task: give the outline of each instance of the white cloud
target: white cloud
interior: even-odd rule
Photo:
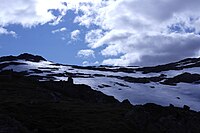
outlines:
[[[95,3],[101,2],[101,0],[95,0],[95,2],[93,2],[93,0],[52,0],[16,0],[1,0],[0,9],[0,24],[1,26],[5,26],[11,24],[19,24],[24,26],[25,27],[29,27],[34,26],[40,24],[44,24],[49,22],[53,25],[60,24],[58,23],[62,21],[62,18],[66,13],[67,10],[77,10],[84,7],[86,4]],[[59,13],[56,15],[53,14],[52,10],[57,10]]]
[[[2,27],[0,27],[0,35],[3,34],[7,35],[11,35],[15,37],[18,35],[13,31],[9,31],[6,29]]]
[[[67,30],[64,26],[63,28],[57,29],[52,31],[53,35],[54,34],[58,32],[62,32]]]
[[[51,21],[56,21],[57,19],[60,15],[56,16],[51,13],[50,9],[60,10],[62,16],[66,10],[68,8],[62,2],[62,0],[50,0],[52,1],[46,0],[16,0],[18,1],[12,0],[2,0],[0,6],[1,11],[0,12],[0,25],[5,26],[9,24],[19,24],[24,26],[25,27],[29,27],[40,24],[44,24]]]
[[[99,65],[99,62],[97,61],[93,62],[85,61],[81,64],[84,66],[95,66]]]
[[[80,32],[80,30],[75,30],[71,32],[71,39],[73,40],[77,40],[79,36]]]
[[[85,42],[88,44],[89,48],[101,50],[101,54],[106,58],[102,63],[107,64],[134,65],[140,64],[143,65],[165,63],[183,58],[197,56],[197,51],[200,51],[198,44],[200,43],[199,39],[200,27],[200,7],[199,9],[200,1],[198,0],[123,0],[44,0],[2,0],[0,6],[0,27],[5,27],[1,29],[1,34],[9,34],[13,35],[17,33],[5,29],[10,24],[19,24],[25,27],[31,27],[48,23],[52,25],[56,25],[63,21],[61,20],[68,10],[73,10],[77,15],[74,22],[79,24],[79,25],[88,27],[90,31],[88,33],[85,38]],[[76,40],[81,31],[76,30],[71,33],[71,39]],[[56,10],[60,13],[53,14],[53,10]],[[178,52],[174,50],[175,48]]]
[[[178,0],[111,0],[85,7],[87,9],[79,9],[83,11],[83,15],[76,18],[74,21],[89,28],[90,25],[96,25],[100,29],[91,30],[86,36],[86,41],[89,47],[94,49],[98,48],[102,48],[101,54],[107,58],[103,62],[103,64],[120,65],[151,65],[173,61],[188,57],[193,57],[198,55],[197,53],[200,49],[199,43],[200,43],[200,7],[199,9],[200,1],[198,0],[186,1]]]
[[[88,5],[94,4],[97,3],[101,3],[101,0],[94,0],[96,1],[90,0],[40,0],[1,0],[0,9],[0,27],[4,27],[6,29],[7,26],[11,24],[17,24],[21,25],[26,28],[27,27],[31,28],[30,27],[34,26],[41,25],[48,23],[51,25],[56,25],[63,21],[63,16],[65,16],[68,10],[74,10],[77,14],[79,9],[83,10]],[[55,15],[54,11],[56,11]]]
[[[56,25],[62,22],[63,16],[65,16],[67,11],[68,10],[72,10],[76,11],[85,5],[83,4],[85,3],[90,4],[93,0],[49,0],[16,0],[1,0],[0,9],[0,27],[2,27],[7,28],[5,27],[11,24],[18,24],[23,26],[24,27],[30,27],[34,26],[41,25],[48,23],[51,25]],[[56,10],[57,12],[55,15],[52,10]],[[100,0],[94,0],[96,1],[102,1]]]
[[[62,32],[68,30],[64,27],[59,30]]]
[[[95,55],[93,50],[89,49],[84,49],[86,50],[80,50],[77,54],[78,57],[85,58],[91,57],[95,58]]]
[[[99,44],[101,45],[101,43],[98,43],[97,44],[98,40],[102,40],[101,39],[104,35],[103,31],[99,29],[97,30],[92,30],[86,34],[85,39],[86,43],[88,43],[88,46],[92,48],[95,48],[99,46]]]
[[[130,38],[130,41],[126,41],[126,45],[122,45],[122,41],[121,43],[117,43],[114,45],[110,45],[103,50],[102,54],[108,57],[123,54],[118,58],[110,58],[103,61],[103,64],[110,65],[121,65],[126,66],[135,63],[133,64],[142,65],[150,65],[159,64],[163,62],[169,62],[174,61],[185,58],[186,57],[195,57],[200,49],[200,45],[199,44],[200,40],[200,36],[192,33],[187,33],[189,34],[185,34],[179,35],[181,34],[160,35],[156,35],[152,36],[146,35],[138,37],[132,36],[132,38]],[[134,39],[136,41],[131,41]]]

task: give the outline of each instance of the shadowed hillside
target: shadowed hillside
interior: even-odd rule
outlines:
[[[139,105],[135,106],[131,105],[128,100],[125,100],[121,103],[112,97],[104,94],[98,91],[92,90],[88,85],[78,85],[63,81],[46,81],[40,82],[34,77],[24,77],[24,73],[20,73],[11,71],[2,71],[0,75],[0,132],[7,133],[64,133],[68,132],[83,133],[93,132],[98,133],[109,133],[113,132],[120,133],[157,133],[155,132],[164,133],[182,133],[187,132],[196,133],[200,131],[200,113],[188,110],[190,108],[186,106],[183,108],[177,108],[172,105],[169,107],[163,107],[158,105],[152,104]]]

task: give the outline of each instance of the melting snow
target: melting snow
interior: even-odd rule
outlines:
[[[110,75],[115,76],[119,76],[124,77],[122,76],[139,77],[148,77],[159,76],[160,74],[164,74],[168,77],[173,77],[184,72],[196,73],[200,73],[200,68],[198,67],[193,68],[189,68],[182,70],[172,70],[159,73],[155,73],[143,74],[140,72],[131,73],[117,72],[106,71],[90,70],[72,68],[71,66],[59,66],[51,65],[54,63],[46,61],[36,62],[18,60],[17,62],[26,63],[26,65],[10,65],[2,70],[7,70],[12,69],[18,72],[23,71],[34,72],[29,70],[31,69],[46,70],[38,68],[56,68],[59,70],[55,70],[47,69],[51,71],[50,73],[62,73],[66,72],[75,73],[81,73],[93,75],[96,74],[100,74],[105,75],[105,77],[83,78],[74,78],[74,82],[77,84],[86,84],[92,87],[92,89],[98,90],[108,95],[113,96],[120,101],[125,99],[129,99],[132,104],[144,104],[149,102],[159,104],[165,106],[172,104],[176,106],[182,107],[184,105],[188,105],[194,110],[200,111],[200,85],[196,84],[192,84],[180,83],[175,86],[164,85],[157,83],[149,83],[145,84],[139,83],[130,83],[116,78],[106,77]],[[67,77],[54,77],[58,80],[67,80]],[[36,75],[47,76],[48,72],[37,74],[31,74]],[[102,85],[102,84],[111,86],[109,87],[98,87]]]

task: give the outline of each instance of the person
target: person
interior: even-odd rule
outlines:
[[[67,83],[71,85],[75,84],[73,82],[73,78],[70,76],[69,75]]]

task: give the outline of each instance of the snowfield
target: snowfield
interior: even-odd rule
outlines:
[[[113,96],[120,101],[127,99],[134,105],[138,104],[153,103],[159,104],[164,106],[168,106],[170,104],[181,107],[184,105],[190,106],[192,110],[200,111],[200,84],[188,83],[178,83],[174,86],[162,84],[159,82],[139,83],[135,83],[129,82],[117,77],[125,77],[125,76],[137,78],[146,77],[146,78],[151,77],[157,77],[162,74],[166,75],[166,78],[171,78],[180,74],[187,72],[193,74],[200,74],[200,67],[186,68],[182,70],[174,70],[162,71],[158,73],[150,73],[144,74],[140,71],[128,72],[116,72],[108,71],[104,70],[104,71],[88,69],[74,68],[73,66],[57,65],[53,64],[53,62],[45,61],[36,62],[21,60],[11,61],[13,62],[24,63],[22,64],[14,65],[10,65],[4,68],[0,71],[13,69],[12,70],[17,72],[21,72],[25,71],[28,72],[28,76],[32,75],[47,76],[50,74],[55,74],[51,77],[54,77],[56,81],[63,80],[67,80],[68,73],[73,77],[76,84],[85,84],[89,85],[93,89],[100,91],[108,95]],[[114,67],[110,68],[108,67],[105,69],[119,69],[119,67]],[[0,62],[0,64],[9,63],[9,61],[3,61],[5,62]],[[35,73],[34,70],[39,70],[42,72]],[[59,75],[60,74],[66,74],[65,76]],[[44,78],[43,81],[48,79],[49,78]],[[179,63],[179,66],[183,64]],[[131,68],[130,66],[126,68]],[[188,64],[184,64],[186,66]]]

